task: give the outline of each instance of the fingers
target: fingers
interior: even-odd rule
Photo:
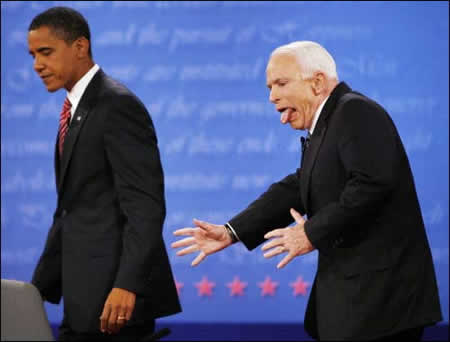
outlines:
[[[125,315],[126,322],[128,322],[131,318],[132,314],[134,310],[134,303],[131,307],[131,305],[128,307],[126,312]]]
[[[203,252],[199,253],[197,257],[192,261],[191,266],[196,266],[204,260],[206,256],[206,254],[202,251]]]
[[[205,248],[204,244],[210,243],[215,241],[219,241],[216,234],[212,234],[213,231],[218,229],[219,226],[208,223],[194,218],[193,221],[197,228],[184,228],[176,230],[173,234],[177,236],[191,236],[178,241],[171,244],[171,248],[186,247],[176,253],[177,256],[181,256],[192,253],[197,251],[201,251],[192,262],[190,266],[195,266],[202,262],[206,258],[207,254],[203,251],[201,249]],[[204,247],[200,247],[199,244],[203,246]]]
[[[194,218],[193,221],[196,226],[204,230],[209,231],[213,228],[213,225],[209,223],[204,221],[200,221],[200,220]]]
[[[118,288],[113,288],[107,298],[100,319],[100,330],[104,333],[113,334],[117,334],[120,330],[131,318],[134,309],[136,296],[134,293],[124,289]]]
[[[171,247],[174,248],[189,246],[195,243],[195,238],[191,237],[189,238],[185,238],[181,240],[175,242],[171,244]]]
[[[262,249],[264,251],[268,250],[272,248],[273,249],[263,255],[266,258],[270,258],[272,257],[280,254],[287,251],[287,250],[284,245],[284,242],[282,238],[277,238],[279,239],[274,239],[263,246]],[[264,236],[267,240],[268,239],[275,237],[284,237],[286,230],[285,228],[281,229],[276,229],[268,233]]]
[[[284,257],[277,266],[278,269],[282,268],[292,260],[295,256],[294,254],[290,254],[290,253]]]
[[[118,322],[118,309],[113,306],[108,320],[107,323],[106,331],[110,334],[114,334],[118,332],[119,331]]]
[[[131,307],[123,306],[122,306],[118,309],[118,313],[116,321],[116,325],[117,329],[116,328],[115,333],[119,332],[126,324],[131,318],[132,311]]]
[[[305,220],[300,213],[293,208],[291,208],[290,213],[291,211],[291,215],[298,224],[302,224],[305,223]]]
[[[262,248],[263,251],[265,251],[269,249],[283,244],[283,240],[280,238],[276,239],[274,239],[265,244]]]
[[[173,234],[177,236],[189,235],[193,235],[196,229],[197,228],[193,228],[187,227],[189,228],[182,228],[174,231]]]
[[[125,325],[127,321],[127,316],[125,311],[122,311],[122,312],[118,314],[116,323],[118,330],[118,331],[125,326]]]
[[[115,310],[111,304],[107,303],[106,303],[104,307],[104,309],[100,318],[101,323],[100,324],[100,328],[101,332],[110,334],[115,333],[117,332],[119,328],[117,325],[117,310]]]
[[[176,253],[177,256],[181,256],[195,252],[199,250],[199,248],[197,244],[196,244],[189,247],[185,248],[181,250]]]
[[[105,333],[108,325],[108,322],[111,311],[111,305],[106,304],[100,317],[100,328],[101,332]]]
[[[280,254],[287,251],[287,250],[284,246],[280,246],[276,248],[274,248],[268,252],[263,255],[266,258],[270,258],[272,257]]]
[[[269,232],[264,235],[264,238],[269,239],[273,237],[283,236],[284,233],[286,228],[282,228],[280,229],[276,229]]]

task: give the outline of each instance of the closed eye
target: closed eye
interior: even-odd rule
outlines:
[[[52,49],[48,48],[41,48],[43,49],[38,49],[38,52],[45,56],[49,56],[53,51]]]

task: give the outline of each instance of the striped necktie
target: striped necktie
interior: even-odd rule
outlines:
[[[71,103],[67,97],[64,102],[60,117],[58,135],[59,135],[59,139],[58,144],[60,157],[62,156],[65,137],[65,136],[67,132],[70,120],[71,113],[70,111],[71,107]]]

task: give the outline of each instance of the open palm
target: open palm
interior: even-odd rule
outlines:
[[[198,251],[200,252],[190,265],[196,266],[206,258],[206,256],[217,252],[232,244],[232,240],[226,231],[225,226],[221,225],[217,225],[194,219],[193,222],[198,227],[192,228],[193,227],[182,228],[174,231],[174,235],[179,236],[190,236],[188,237],[170,244],[172,248],[186,247],[176,253],[179,257],[185,255]]]

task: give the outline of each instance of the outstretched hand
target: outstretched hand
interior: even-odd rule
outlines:
[[[304,230],[305,219],[298,212],[291,208],[290,212],[297,224],[295,226],[277,229],[268,232],[264,237],[268,239],[274,238],[262,247],[263,252],[272,249],[264,254],[265,259],[287,252],[288,254],[278,263],[277,268],[282,268],[297,256],[311,252],[315,249],[309,240]]]
[[[171,248],[187,247],[175,253],[179,256],[187,255],[194,252],[201,251],[192,262],[190,266],[195,266],[202,262],[208,255],[215,253],[227,247],[232,244],[231,238],[227,232],[225,226],[221,225],[217,225],[195,219],[193,221],[197,227],[194,228],[190,227],[178,229],[173,234],[177,236],[189,236],[189,237],[179,240],[171,244]]]

